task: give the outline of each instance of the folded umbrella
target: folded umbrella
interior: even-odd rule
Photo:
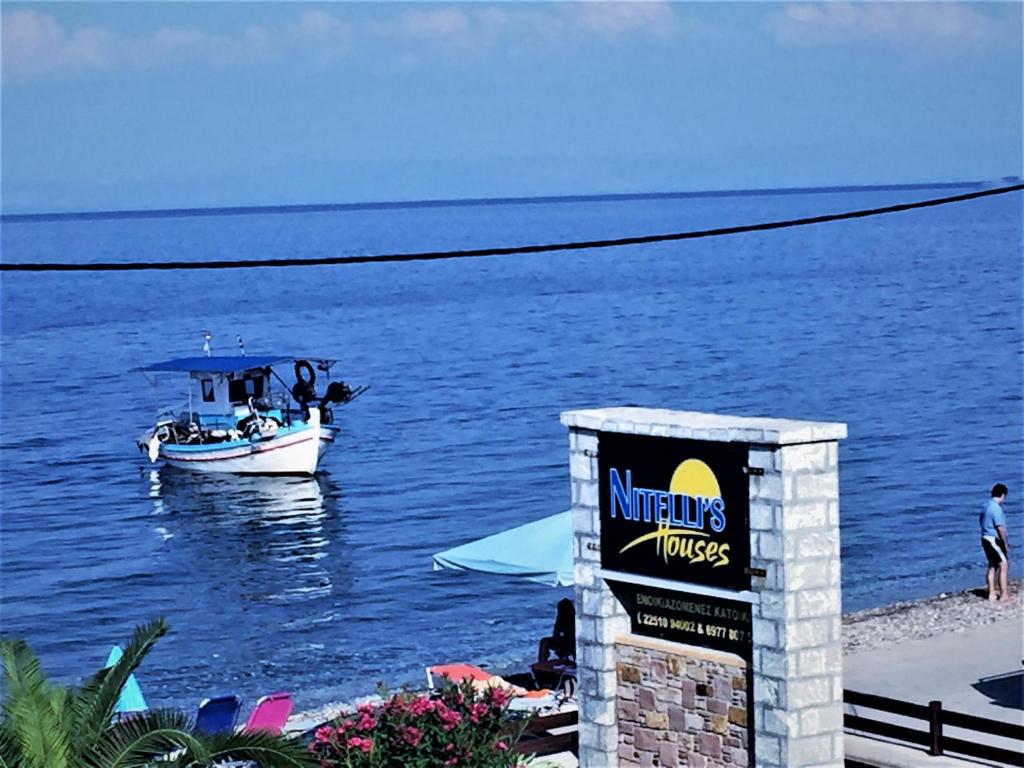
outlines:
[[[114,711],[120,714],[148,711],[148,706],[133,673],[127,679],[122,689]],[[104,668],[109,668],[116,664],[122,657],[122,650],[118,645],[114,645],[111,649]]]

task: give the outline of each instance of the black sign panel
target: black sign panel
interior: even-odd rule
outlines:
[[[734,653],[750,662],[752,658],[752,633],[751,606],[747,603],[620,582],[608,581],[608,585],[629,614],[633,634]]]
[[[599,467],[602,567],[620,572],[739,590],[750,588],[749,489],[749,478],[746,472],[748,450],[746,445],[611,433],[599,433]]]

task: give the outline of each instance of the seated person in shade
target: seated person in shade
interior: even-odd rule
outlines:
[[[538,662],[548,661],[553,651],[558,660],[575,660],[576,641],[575,630],[575,613],[574,606],[571,600],[564,598],[557,605],[557,612],[551,636],[542,638],[539,645]]]

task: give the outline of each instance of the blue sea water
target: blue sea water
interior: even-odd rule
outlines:
[[[1022,479],[1022,231],[1019,194],[950,206],[789,230],[627,248],[453,261],[223,272],[2,274],[0,634],[28,638],[52,674],[71,681],[95,669],[139,621],[165,614],[172,627],[137,675],[150,703],[193,707],[204,694],[234,690],[250,700],[273,689],[293,690],[300,709],[370,693],[375,681],[418,683],[430,662],[465,660],[504,669],[528,661],[565,591],[487,576],[431,571],[432,552],[568,508],[566,409],[625,404],[848,422],[840,453],[844,607],[847,611],[979,585],[984,574],[976,517],[994,481],[1010,485],[1011,540],[1019,541]],[[916,189],[668,199],[605,200],[96,220],[6,221],[2,228],[3,260],[10,262],[210,259],[371,254],[603,238],[714,227],[872,207],[949,193]],[[157,391],[132,368],[167,357],[198,354],[207,328],[218,352],[231,353],[240,333],[250,353],[283,351],[337,357],[343,378],[372,389],[342,412],[343,433],[316,480],[198,478],[150,467],[133,446],[158,405],[179,402],[184,383],[164,380]]]

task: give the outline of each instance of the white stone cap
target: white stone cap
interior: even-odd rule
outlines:
[[[599,409],[567,411],[561,414],[561,423],[567,427],[597,431],[656,436],[719,442],[737,442],[768,445],[782,445],[840,440],[847,437],[846,423],[809,421],[759,417],[748,417],[708,413],[634,407],[612,407]]]

